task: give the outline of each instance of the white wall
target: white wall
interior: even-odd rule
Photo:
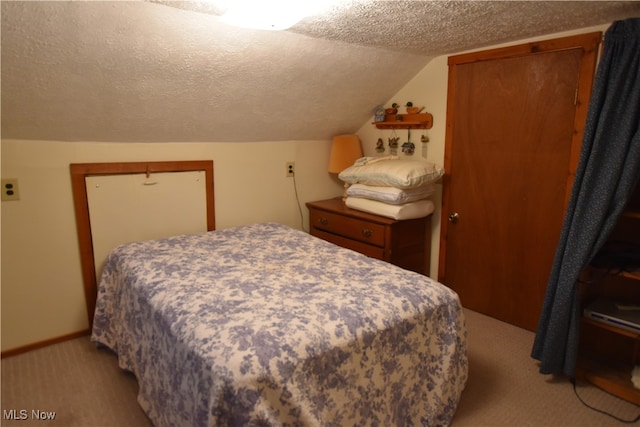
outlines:
[[[305,202],[338,196],[342,193],[342,184],[326,172],[330,141],[239,143],[111,143],[2,140],[1,148],[2,178],[18,178],[20,201],[2,201],[1,257],[2,300],[1,304],[2,352],[84,330],[88,327],[83,288],[69,169],[69,163],[183,160],[213,159],[214,163],[216,225],[218,229],[260,221],[276,221],[298,228],[309,228]],[[294,179],[285,177],[286,161],[295,161],[297,186],[304,218],[300,217],[294,190]]]

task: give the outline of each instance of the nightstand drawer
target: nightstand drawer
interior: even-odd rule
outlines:
[[[335,198],[306,203],[309,210],[309,230],[310,234],[340,246],[354,250],[370,257],[380,259],[409,270],[428,275],[430,267],[430,249],[431,217],[406,220],[397,220],[348,208],[340,198]]]
[[[335,214],[330,212],[312,209],[310,212],[310,222],[312,227],[324,231],[382,247],[385,245],[385,229],[384,225],[372,223],[367,221]]]
[[[353,250],[373,258],[384,260],[384,249],[380,247],[348,238],[313,228],[311,234],[322,239],[342,247]]]

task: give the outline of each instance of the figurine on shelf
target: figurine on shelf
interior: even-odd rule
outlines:
[[[406,111],[408,114],[412,114],[415,109],[415,107],[413,107],[413,103],[410,101],[405,104],[406,110]]]
[[[424,107],[414,107],[412,102],[407,102],[405,106],[408,114],[416,114],[420,112]]]
[[[394,102],[391,107],[392,108],[386,108],[385,112],[387,113],[385,114],[393,115],[397,114],[399,105],[398,104]]]
[[[385,111],[384,106],[380,105],[374,108],[374,121],[377,122],[381,122],[385,120]]]
[[[382,138],[378,138],[376,145],[375,151],[379,153],[383,153],[385,150],[384,143]]]

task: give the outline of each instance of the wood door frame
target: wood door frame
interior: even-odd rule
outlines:
[[[96,176],[169,172],[205,171],[205,178],[207,230],[211,231],[215,229],[214,177],[212,160],[196,160],[192,161],[129,162],[107,163],[92,163],[70,164],[70,169],[80,253],[82,273],[89,326],[91,328],[95,309],[97,294],[97,284],[93,245],[86,181],[87,176]]]
[[[441,227],[439,253],[438,280],[444,282],[446,273],[446,249],[448,225],[448,216],[450,211],[449,188],[451,177],[454,114],[455,108],[454,102],[457,83],[456,65],[492,60],[503,59],[574,49],[580,49],[583,53],[579,73],[578,87],[576,97],[576,110],[574,120],[574,132],[572,138],[569,171],[565,196],[565,209],[568,203],[578,163],[593,81],[592,77],[597,63],[600,43],[602,39],[602,32],[594,32],[579,35],[527,43],[518,45],[452,56],[448,58],[449,71],[448,76],[448,84],[444,162],[445,173],[443,177],[443,188],[441,218]]]

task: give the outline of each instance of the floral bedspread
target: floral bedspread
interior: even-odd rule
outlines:
[[[280,224],[266,223],[119,246],[108,256],[99,287],[92,340],[117,352],[120,367],[135,374],[139,383],[138,401],[156,427],[203,426],[442,426],[450,423],[467,379],[466,328],[457,294],[429,278],[337,246]]]

